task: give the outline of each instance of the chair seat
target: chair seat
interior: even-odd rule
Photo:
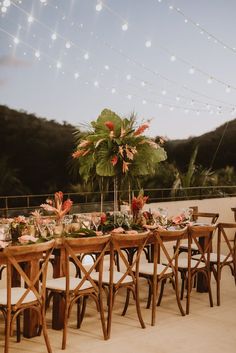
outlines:
[[[116,271],[114,271],[113,274],[113,282],[114,284],[118,283],[124,274],[124,273]],[[104,271],[103,274],[102,282],[106,284],[109,284],[110,280],[110,271]],[[122,281],[121,283],[133,283],[133,279],[131,276],[127,275]],[[99,273],[98,272],[94,272],[91,274],[91,278],[96,281],[98,281],[99,277]]]
[[[179,258],[178,261],[178,268],[181,269],[187,269],[188,267],[188,259],[186,258]],[[195,268],[198,262],[197,260],[192,259],[191,262],[191,268]],[[202,262],[200,262],[197,267],[198,268],[204,268],[205,266],[206,265]]]
[[[46,281],[46,288],[52,290],[65,291],[66,289],[66,277],[58,277],[60,278],[51,279]],[[82,280],[83,279],[72,277],[70,277],[69,280],[69,286],[70,290],[75,290]],[[86,279],[82,285],[79,290],[84,290],[92,287],[91,283],[87,280]]]
[[[15,305],[22,296],[26,290],[25,288],[19,287],[12,287],[11,290],[11,305]],[[5,288],[1,289],[0,290],[0,305],[5,306],[7,305],[7,289]],[[36,296],[35,295],[31,290],[26,296],[23,301],[22,303],[25,304],[33,302],[37,300]]]
[[[210,253],[210,262],[213,263],[217,263],[217,253]],[[226,256],[222,254],[220,256],[220,261],[221,263],[224,262],[227,256]],[[201,256],[199,253],[198,255],[195,255],[191,258],[198,260]],[[231,256],[229,256],[226,262],[229,263],[227,262],[232,262],[233,260]]]
[[[154,264],[152,263],[141,263],[139,269],[139,274],[142,275],[142,274],[147,275],[153,275],[154,268]],[[159,275],[163,272],[166,267],[167,266],[161,265],[163,264],[158,264],[157,267],[157,275]],[[173,272],[171,268],[167,268],[165,272],[165,274],[171,274]]]

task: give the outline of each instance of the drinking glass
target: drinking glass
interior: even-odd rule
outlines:
[[[99,213],[95,213],[93,214],[92,214],[91,218],[94,228],[95,226],[96,231],[98,231],[98,229],[101,223],[101,215]]]
[[[121,227],[123,225],[124,221],[124,215],[123,213],[118,211],[118,213],[117,211],[115,215],[116,217],[116,222],[119,227]]]
[[[165,226],[167,225],[168,217],[168,209],[166,208],[158,208],[159,213],[160,215],[160,219],[161,225]]]

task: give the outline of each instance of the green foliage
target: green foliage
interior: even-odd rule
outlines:
[[[79,173],[86,182],[96,174],[100,177],[112,177],[116,176],[119,181],[119,187],[122,182],[146,175],[154,174],[156,165],[160,162],[166,159],[166,153],[163,148],[142,134],[144,130],[149,126],[145,123],[138,128],[134,114],[128,119],[123,119],[113,112],[105,108],[96,121],[92,121],[88,132],[82,135],[80,133],[76,134],[77,150],[73,156],[79,157],[79,163],[75,160],[76,168],[79,168]]]

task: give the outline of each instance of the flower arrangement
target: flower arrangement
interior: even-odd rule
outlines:
[[[40,205],[44,210],[48,212],[52,212],[56,217],[57,221],[61,221],[64,216],[69,212],[73,204],[73,203],[69,198],[63,202],[63,196],[64,198],[63,192],[59,191],[54,194],[54,200],[48,199],[47,198],[46,203]],[[38,214],[34,216],[39,219],[40,215]]]
[[[89,131],[82,134],[80,130],[76,134],[77,146],[73,156],[75,163],[74,165],[79,168],[79,174],[87,181],[93,175],[115,177],[125,180],[129,177],[134,179],[138,176],[154,173],[156,164],[166,159],[166,153],[164,149],[153,140],[143,135],[144,131],[149,128],[149,122],[144,123],[138,127],[134,116],[122,119],[112,111],[104,109],[96,121],[92,121],[89,127]]]
[[[139,193],[140,194],[136,197],[134,197],[132,198],[131,207],[131,211],[133,215],[133,222],[136,223],[138,222],[138,220],[140,217],[141,216],[140,213],[143,208],[143,207],[146,203],[148,199],[148,196],[144,196],[143,191],[142,189]]]

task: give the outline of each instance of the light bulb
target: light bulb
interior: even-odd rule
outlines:
[[[28,17],[28,22],[31,23],[35,20],[34,19],[31,15]]]
[[[111,91],[112,94],[115,94],[116,93],[116,89],[114,88],[112,88]]]
[[[144,104],[144,106],[147,102],[144,98],[142,101],[142,104]]]
[[[130,101],[132,99],[132,95],[130,94],[128,94],[127,97]]]
[[[40,57],[40,53],[37,49],[37,51],[35,51],[35,57],[38,58]]]
[[[152,42],[149,40],[148,40],[145,42],[145,46],[148,48],[150,48],[152,46]]]
[[[59,70],[62,66],[61,61],[60,63],[59,60],[56,64],[56,66]]]
[[[209,84],[212,84],[212,78],[210,76],[207,80],[208,85]]]
[[[104,69],[108,71],[109,69],[109,65],[105,65],[104,68]]]
[[[3,3],[4,8],[5,7],[9,7],[11,5],[11,1],[9,0],[4,0]]]
[[[161,94],[164,95],[168,94],[167,93],[167,91],[166,90],[162,90]]]
[[[129,74],[127,74],[126,77],[127,80],[131,80],[131,75]]]
[[[231,87],[229,86],[227,86],[225,90],[227,92],[225,93],[230,93],[231,91]]]
[[[52,41],[53,40],[56,40],[57,38],[57,34],[55,33],[54,32],[51,36]]]
[[[65,45],[66,48],[69,49],[71,48],[71,44],[68,40]]]
[[[14,41],[15,44],[18,44],[19,42],[19,40],[16,36],[13,41]]]
[[[193,75],[195,72],[195,70],[192,66],[189,70],[189,74]]]
[[[99,85],[98,81],[94,81],[94,86],[96,87],[100,86]]]
[[[85,53],[84,55],[84,59],[87,60],[89,59],[89,53]]]
[[[100,1],[98,4],[97,2],[96,8],[95,6],[96,11],[100,12],[101,11],[103,7],[102,8],[102,4]]]
[[[128,29],[128,23],[124,23],[122,26],[122,30],[125,31],[129,30]]]
[[[171,62],[177,61],[176,60],[176,58],[173,54],[170,58]]]
[[[74,78],[77,79],[79,78],[79,73],[77,72],[74,73]]]

